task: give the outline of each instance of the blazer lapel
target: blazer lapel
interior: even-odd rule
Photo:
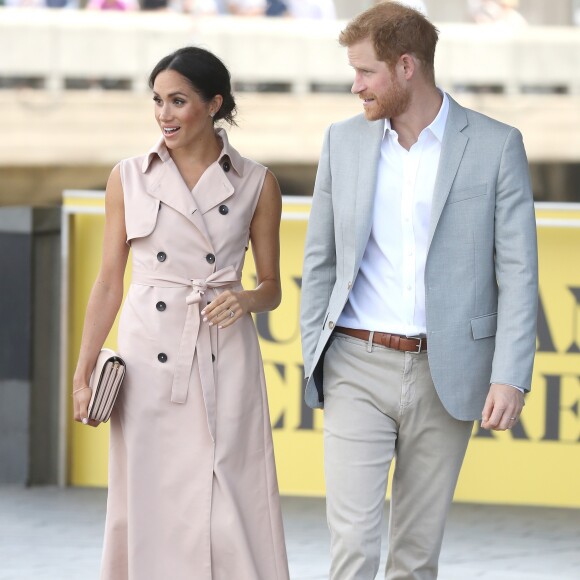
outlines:
[[[463,108],[449,96],[449,112],[441,149],[439,165],[435,182],[432,202],[428,243],[429,247],[454,180],[463,156],[469,138],[462,131],[468,125],[466,113]]]
[[[378,164],[380,156],[381,145],[384,134],[384,120],[369,122],[365,120],[363,130],[359,131],[358,154],[358,170],[356,192],[354,199],[355,231],[355,271],[357,270],[367,245],[373,222],[373,207],[375,194]]]

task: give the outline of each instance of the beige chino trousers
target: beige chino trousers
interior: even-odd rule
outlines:
[[[426,352],[418,354],[396,351],[336,332],[324,359],[324,434],[327,517],[331,535],[331,561],[330,580],[374,580],[379,569],[381,534],[388,475],[392,459],[396,457],[390,508],[389,547],[385,576],[387,580],[432,580],[437,578],[438,562],[446,519],[474,422],[453,419],[443,407],[433,385]]]

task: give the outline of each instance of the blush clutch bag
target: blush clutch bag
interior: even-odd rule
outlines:
[[[89,419],[101,422],[105,422],[109,420],[113,407],[126,372],[126,366],[124,360],[120,357],[111,349],[103,348],[99,354],[92,374],[90,379],[89,386],[92,392],[88,408],[88,413]]]

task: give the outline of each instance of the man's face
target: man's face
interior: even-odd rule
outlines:
[[[366,39],[348,47],[348,54],[349,64],[355,69],[355,79],[350,92],[358,95],[363,101],[365,117],[369,120],[374,120],[397,117],[407,110],[410,100],[410,94],[404,83],[404,78],[396,66],[392,68],[383,61],[378,60],[370,39]]]

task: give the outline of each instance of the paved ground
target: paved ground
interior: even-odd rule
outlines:
[[[439,580],[580,580],[580,510],[564,510],[540,508],[523,508],[458,504],[452,507],[441,559]],[[0,580],[97,580],[102,536],[106,491],[93,489],[21,488],[0,486]],[[292,580],[323,580],[327,578],[328,558],[328,532],[326,528],[323,499],[283,498],[283,507]]]

